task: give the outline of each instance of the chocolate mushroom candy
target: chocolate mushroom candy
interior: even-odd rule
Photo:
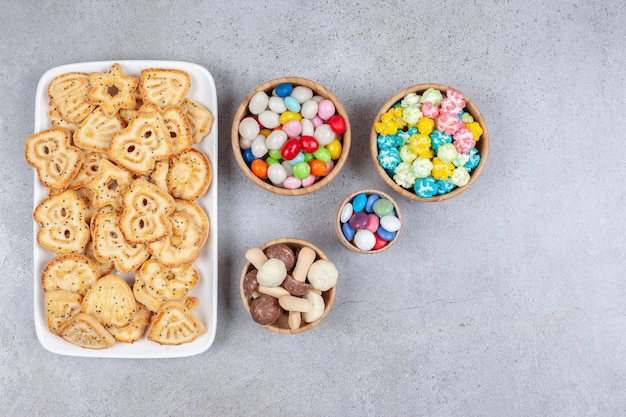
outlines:
[[[248,298],[252,298],[259,285],[257,279],[258,269],[251,269],[246,275],[243,281],[243,287],[244,293]]]
[[[287,271],[289,271],[294,267],[296,259],[294,252],[290,247],[285,244],[278,243],[272,245],[265,249],[264,253],[269,259],[273,259],[273,258],[281,260],[285,265]]]
[[[325,304],[323,297],[314,291],[309,291],[302,297],[297,297],[290,295],[281,296],[278,300],[281,307],[290,313],[297,312],[302,313],[302,318],[305,322],[310,323],[319,319],[324,314]]]
[[[260,285],[267,287],[275,287],[280,285],[283,281],[287,273],[287,271],[284,263],[276,258],[268,259],[264,253],[259,247],[248,249],[245,255],[246,259],[258,270],[257,276],[257,280]]]
[[[312,288],[311,284],[304,282],[299,281],[294,278],[289,274],[287,274],[281,286],[288,291],[291,295],[298,296],[303,296]]]
[[[254,321],[262,325],[268,325],[276,322],[282,313],[282,310],[277,299],[268,295],[263,294],[251,301],[250,308],[250,315]]]
[[[307,274],[307,278],[310,284],[316,289],[322,291],[326,291],[335,286],[337,282],[338,272],[335,266],[332,262],[321,259],[314,262],[310,267]]]
[[[292,271],[292,275],[294,279],[301,282],[305,282],[309,269],[311,265],[315,260],[317,255],[314,250],[307,246],[303,246],[299,251],[294,270]]]

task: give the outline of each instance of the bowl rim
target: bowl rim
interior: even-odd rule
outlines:
[[[386,101],[380,108],[371,126],[370,135],[370,155],[377,172],[386,184],[396,192],[406,198],[422,202],[438,202],[450,199],[459,195],[469,189],[475,182],[481,174],[488,158],[490,141],[488,128],[482,113],[476,104],[466,95],[458,89],[443,84],[429,83],[417,84],[405,88],[399,91]],[[458,187],[448,193],[443,194],[439,194],[430,198],[422,198],[415,193],[402,187],[395,182],[380,165],[377,160],[378,152],[377,138],[378,134],[375,129],[374,123],[379,121],[385,112],[408,94],[413,92],[418,93],[425,91],[431,87],[445,93],[447,89],[452,89],[463,94],[466,105],[465,110],[469,112],[480,124],[483,131],[480,139],[475,147],[480,148],[479,153],[481,158],[479,164],[471,173],[469,182],[462,187]]]
[[[341,170],[346,162],[351,148],[351,128],[348,114],[340,100],[326,87],[320,83],[306,78],[293,76],[285,76],[264,82],[252,90],[240,104],[233,118],[231,129],[231,147],[236,160],[239,167],[248,179],[261,188],[276,194],[288,196],[304,195],[318,190],[329,184]],[[244,160],[239,143],[239,122],[247,115],[249,102],[255,94],[261,91],[268,93],[276,86],[286,82],[311,88],[313,92],[333,101],[337,114],[342,116],[346,124],[346,129],[342,136],[342,151],[331,172],[326,175],[308,187],[301,187],[293,190],[276,186],[267,181],[256,176],[247,165]]]
[[[319,325],[328,315],[334,304],[336,293],[336,285],[328,290],[321,292],[325,302],[324,312],[321,317],[310,323],[303,322],[299,328],[294,330],[277,326],[273,324],[265,325],[256,324],[270,331],[281,334],[297,334],[305,332]],[[280,243],[288,245],[293,249],[298,249],[304,246],[309,247],[314,250],[317,255],[316,260],[322,259],[328,261],[329,259],[321,249],[312,243],[302,239],[296,238],[278,238],[265,243],[258,247],[263,251],[270,246]],[[245,310],[250,318],[250,308],[248,298],[245,294],[243,287],[243,282],[247,273],[253,268],[253,265],[247,260],[241,272],[239,283],[239,287],[240,297]]]
[[[338,207],[336,212],[334,225],[336,233],[341,243],[350,250],[363,254],[374,254],[382,252],[386,250],[397,242],[402,230],[402,215],[401,210],[397,202],[389,194],[374,188],[363,189],[357,190],[345,197]],[[394,239],[390,241],[383,247],[375,250],[364,250],[360,249],[355,245],[348,241],[343,234],[341,227],[341,222],[340,218],[343,207],[361,193],[369,194],[377,194],[391,201],[394,205],[396,215],[401,223],[401,228],[397,231]]]

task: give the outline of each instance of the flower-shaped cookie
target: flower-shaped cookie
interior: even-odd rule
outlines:
[[[138,85],[139,81],[136,77],[125,76],[120,65],[115,62],[106,73],[94,72],[89,74],[89,79],[92,87],[87,96],[87,102],[93,104],[100,105],[106,116],[113,116],[121,109],[134,109],[136,105],[135,97],[134,93]]]
[[[135,282],[133,286],[133,292],[137,301],[143,304],[150,310],[154,312],[158,311],[163,303],[174,300],[181,300],[187,296],[189,290],[196,286],[198,280],[198,275],[191,265],[186,265],[176,268],[168,268],[162,265],[156,259],[148,259],[135,274]]]

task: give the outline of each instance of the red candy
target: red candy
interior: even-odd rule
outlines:
[[[374,247],[373,246],[372,250],[376,250],[382,248],[389,242],[384,239],[383,239],[376,233],[374,234],[376,241]]]
[[[302,150],[306,152],[311,153],[315,152],[318,148],[319,144],[315,138],[311,136],[306,136],[306,135],[301,137],[300,141]]]
[[[300,151],[301,147],[300,140],[296,138],[293,138],[286,141],[281,150],[281,156],[286,160],[292,160],[297,156]]]
[[[333,132],[337,134],[341,134],[345,132],[346,128],[346,124],[345,121],[341,115],[334,115],[328,119],[327,123],[330,127]]]

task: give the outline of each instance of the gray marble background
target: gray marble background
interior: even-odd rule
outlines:
[[[195,1],[8,1],[3,1],[0,16],[0,135],[0,267],[4,284],[0,294],[0,414],[42,416],[202,415],[315,416],[626,416],[626,266],[625,256],[626,98],[626,3],[619,1],[405,1],[233,2]],[[209,350],[199,355],[177,359],[87,359],[50,354],[36,340],[33,317],[32,170],[23,159],[24,141],[33,129],[35,87],[48,68],[68,63],[112,59],[154,59],[191,61],[206,67],[216,80],[219,108],[219,292],[217,337]],[[460,197],[436,204],[419,203],[397,196],[406,222],[399,243],[381,255],[360,255],[345,249],[335,237],[332,222],[338,205],[348,192],[371,187],[391,192],[374,171],[368,151],[369,128],[378,109],[395,91],[424,81],[446,84],[462,90],[482,109],[492,138],[489,158],[480,180]],[[290,198],[271,195],[250,183],[239,170],[231,153],[229,132],[238,103],[259,83],[289,74],[321,81],[342,101],[352,120],[353,146],[348,164],[331,185],[305,197]],[[246,249],[286,235],[311,241],[326,252],[340,269],[337,300],[326,321],[310,332],[292,337],[267,332],[248,319],[239,299],[238,280]]]

